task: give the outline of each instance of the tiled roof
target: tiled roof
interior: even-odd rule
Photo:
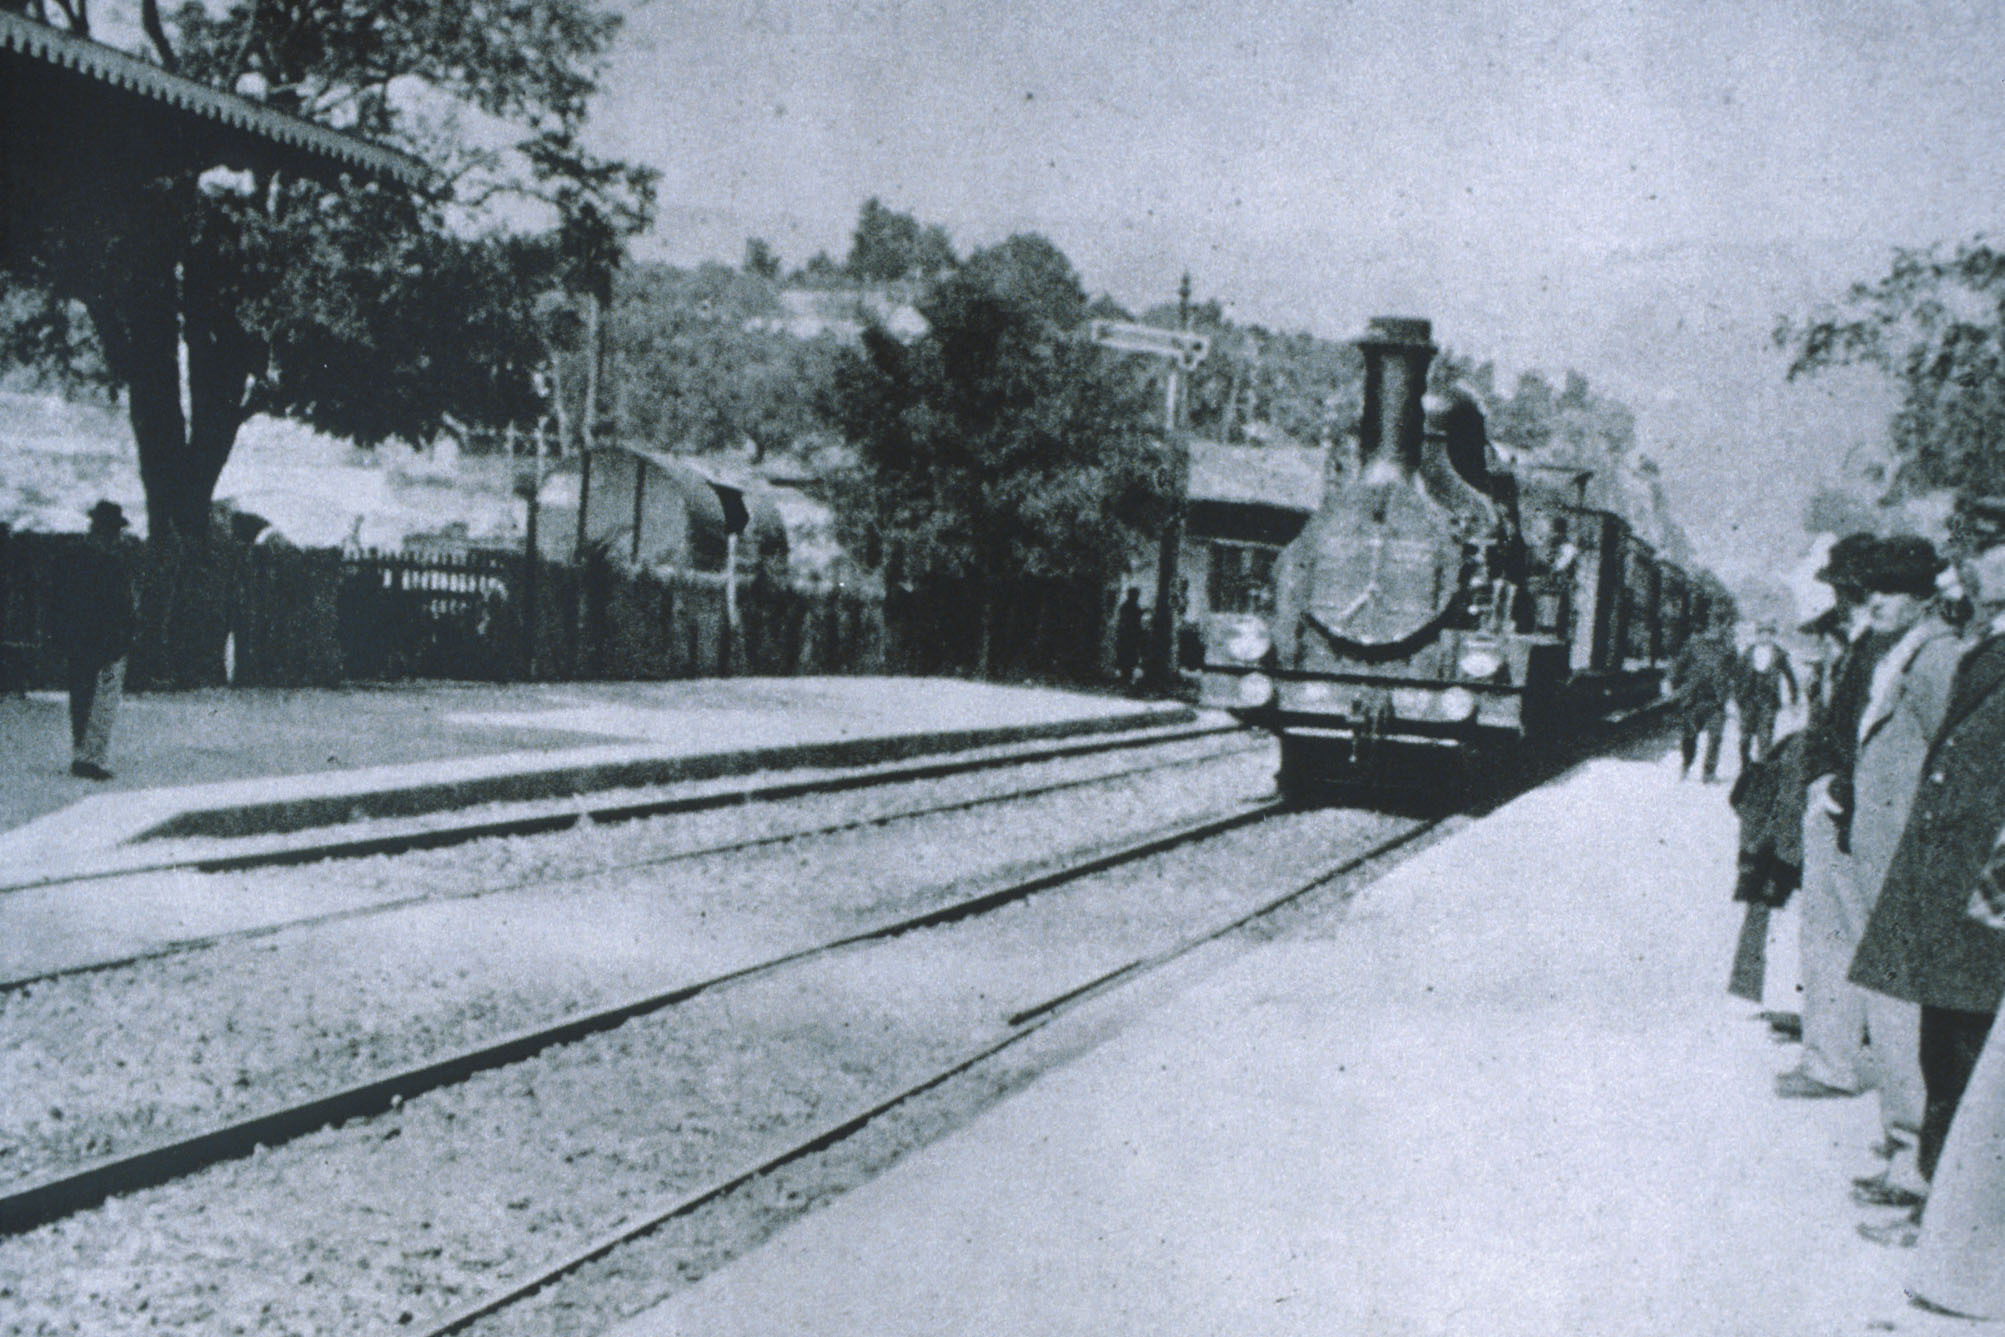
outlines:
[[[398,182],[410,188],[423,188],[430,174],[425,166],[410,156],[190,80],[112,47],[0,10],[0,57],[11,55],[57,69],[73,71],[93,81],[127,91],[180,110],[197,119],[225,126],[249,138],[277,144],[309,157],[332,161],[345,169]]]

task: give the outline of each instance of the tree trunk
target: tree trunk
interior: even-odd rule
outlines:
[[[200,257],[176,255],[161,244],[127,238],[120,241],[132,253],[112,269],[122,281],[85,299],[111,371],[124,384],[152,537],[178,536],[199,542],[207,533],[214,490],[245,417],[246,385],[260,351],[256,341],[238,326]],[[186,344],[187,410],[183,406],[182,353]]]

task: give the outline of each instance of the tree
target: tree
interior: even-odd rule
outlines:
[[[1110,584],[1168,515],[1175,484],[1169,459],[1150,432],[1154,403],[1118,360],[1076,336],[1089,306],[1066,257],[1041,236],[1019,235],[973,255],[919,304],[931,331],[908,346],[873,328],[843,360],[834,381],[833,416],[859,453],[857,467],[837,488],[838,522],[853,552],[886,551],[890,578],[910,586],[965,589],[983,608],[982,667],[993,668],[991,635],[998,592],[1022,581],[1067,580]]]
[[[742,267],[745,274],[771,281],[778,281],[782,272],[782,265],[779,257],[766,240],[756,237],[747,239],[745,260]]]
[[[693,271],[649,263],[623,272],[611,319],[610,342],[617,370],[615,390],[624,438],[666,450],[704,452],[751,444],[758,455],[786,448],[823,426],[820,413],[836,357],[832,338],[801,340],[789,335],[777,319],[782,313],[772,282],[711,264]]]
[[[549,270],[549,253],[493,237],[472,240],[454,227],[503,194],[528,196],[552,206],[562,221],[557,271],[575,289],[599,288],[625,237],[645,225],[652,209],[652,174],[584,153],[576,137],[618,19],[585,0],[442,0],[387,7],[358,0],[239,0],[160,13],[157,0],[142,0],[142,20],[155,58],[166,68],[224,90],[257,89],[267,105],[402,148],[429,162],[444,190],[428,198],[368,183],[332,189],[278,172],[174,176],[147,183],[97,221],[7,253],[12,299],[29,293],[37,318],[81,306],[110,377],[126,396],[154,536],[204,534],[215,484],[245,419],[258,412],[287,416],[362,442],[424,439],[447,422],[521,413],[536,360],[516,328]],[[514,151],[497,153],[458,127],[477,120],[517,135]],[[73,30],[84,30],[83,5],[63,6]]]
[[[912,215],[890,210],[874,197],[863,204],[844,268],[850,277],[867,282],[889,282],[911,277],[932,279],[952,268],[956,262],[947,232],[938,225],[922,226]]]
[[[1982,236],[1955,246],[1897,250],[1887,273],[1875,282],[1855,284],[1844,297],[1801,320],[1782,320],[1775,331],[1776,344],[1791,353],[1790,380],[1844,366],[1872,366],[1891,379],[1899,399],[1889,425],[1889,444],[1896,463],[1889,491],[1896,498],[1938,488],[1969,488],[1991,493],[2005,488],[2005,254]]]

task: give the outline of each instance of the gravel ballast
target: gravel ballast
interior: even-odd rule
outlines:
[[[955,898],[955,884],[1229,803],[1268,783],[1264,756],[1244,754],[1190,768],[1154,771],[1099,786],[835,835],[541,885],[537,878],[637,857],[692,836],[671,819],[549,837],[486,842],[474,858],[427,855],[214,878],[205,895],[254,894],[261,877],[295,883],[348,875],[401,891],[422,884],[444,899],[29,987],[0,997],[0,1189],[306,1097],[556,1018],[713,974]],[[450,895],[518,874],[522,888],[468,899]],[[737,819],[791,822],[801,815],[773,810]]]
[[[1182,931],[1387,833],[1385,822],[1359,813],[1295,815],[1049,894],[964,925],[925,931],[734,988],[410,1102],[392,1115],[330,1130],[0,1243],[0,1305],[21,1308],[25,1331],[119,1332],[196,1327],[225,1332],[349,1332],[423,1321],[613,1227],[624,1215],[698,1184],[826,1118],[901,1086],[983,1037],[1001,1033],[1003,1016],[1168,941]]]

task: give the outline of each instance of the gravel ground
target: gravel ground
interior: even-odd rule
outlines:
[[[904,1085],[1001,1027],[1002,1015],[1056,993],[1388,832],[1385,820],[1352,813],[1298,814],[1043,896],[967,924],[926,931],[733,989],[412,1101],[392,1114],[315,1135],[0,1243],[0,1304],[16,1308],[23,1332],[349,1332],[424,1320],[605,1232],[650,1204],[697,1186],[831,1117]]]
[[[732,854],[468,899],[440,900],[101,973],[64,977],[0,997],[0,1189],[292,1101],[561,1016],[709,975],[955,897],[954,883],[1204,811],[1264,790],[1270,779],[1264,751],[1034,799]],[[516,874],[519,880],[660,851],[664,831],[690,838],[673,820],[546,837],[485,842],[460,861],[441,853],[263,874],[283,880],[332,878],[344,871],[395,895],[421,885],[445,897]],[[256,895],[257,874],[223,878]]]

